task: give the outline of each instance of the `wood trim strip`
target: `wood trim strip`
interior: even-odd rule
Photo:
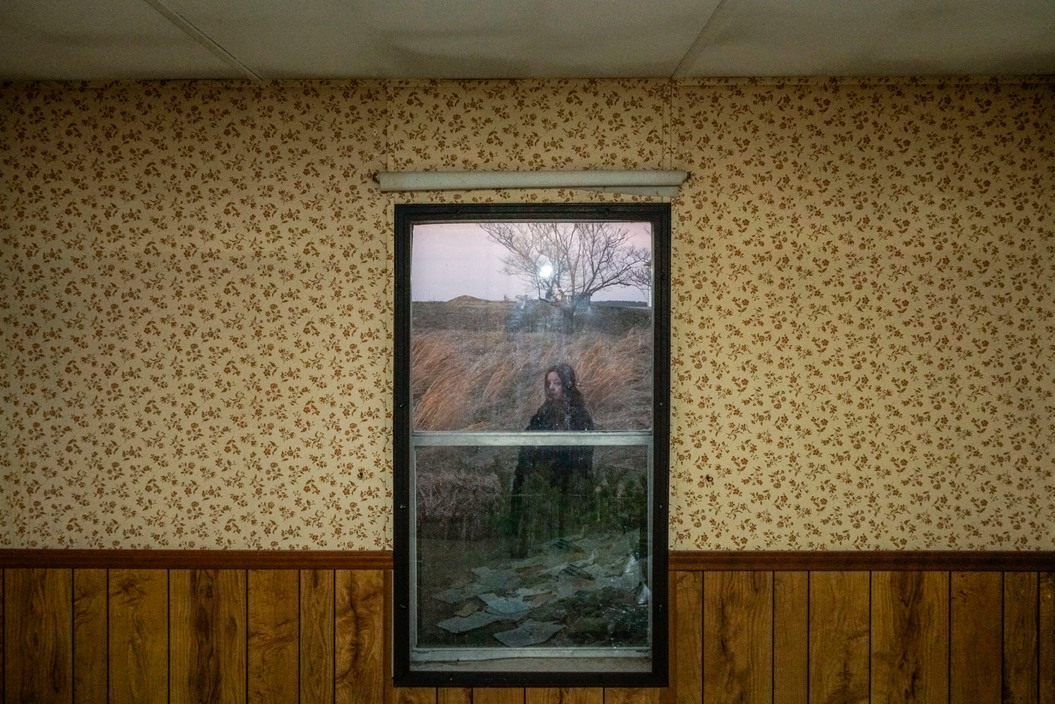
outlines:
[[[26,549],[22,550],[0,550],[0,568],[77,568],[140,569],[319,569],[360,570],[391,569],[393,562],[391,551],[252,551],[230,550],[132,550]]]
[[[926,571],[1035,572],[1055,570],[1055,552],[1049,551],[1015,552],[1011,551],[848,551],[759,551],[747,552],[671,551],[668,560],[670,570],[699,571],[747,570],[798,571]]]
[[[763,571],[948,571],[1055,572],[1055,551],[815,551],[729,551],[670,551],[668,559],[668,571],[727,571],[732,570]],[[205,569],[303,569],[390,570],[394,565],[391,551],[252,551],[230,550],[117,550],[8,549],[0,551],[0,568]]]

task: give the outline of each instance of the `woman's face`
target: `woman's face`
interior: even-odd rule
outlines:
[[[547,399],[554,401],[561,400],[564,392],[562,383],[559,374],[551,371],[546,375],[545,382],[545,388]]]

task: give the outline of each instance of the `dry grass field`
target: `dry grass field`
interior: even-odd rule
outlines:
[[[563,361],[575,368],[579,386],[598,431],[645,430],[651,428],[652,329],[648,307],[599,304],[578,313],[574,332],[565,333],[559,312],[542,302],[487,301],[463,296],[450,302],[414,303],[411,360],[414,427],[418,431],[522,431],[544,398],[542,381],[546,368]],[[472,447],[454,452],[424,448],[418,454],[416,494],[419,528],[434,536],[474,538],[496,531],[502,509],[507,503],[516,451]],[[598,475],[619,482],[629,463],[615,452],[608,467],[599,469]]]
[[[415,430],[522,430],[543,399],[542,382],[545,369],[561,361],[575,368],[580,388],[598,430],[638,430],[651,428],[652,331],[650,309],[596,304],[578,315],[574,333],[562,332],[558,314],[543,303],[518,303],[458,299],[444,303],[414,303],[411,359]]]
[[[481,611],[481,599],[510,599],[550,631],[548,645],[605,644],[612,638],[641,638],[648,611],[635,600],[641,580],[622,575],[627,563],[648,551],[640,546],[647,509],[648,456],[643,447],[595,447],[592,473],[564,500],[545,476],[529,476],[523,490],[525,530],[531,550],[527,558],[511,559],[510,495],[518,448],[516,447],[421,447],[416,452],[415,477],[416,528],[419,568],[419,636],[423,642],[462,646],[496,644],[517,620]],[[412,312],[411,383],[414,425],[416,431],[521,431],[544,399],[543,378],[548,367],[564,361],[576,370],[578,384],[598,431],[650,430],[652,422],[652,312],[644,306],[601,304],[577,312],[571,332],[559,311],[543,302],[494,302],[464,297],[447,302],[414,303]]]

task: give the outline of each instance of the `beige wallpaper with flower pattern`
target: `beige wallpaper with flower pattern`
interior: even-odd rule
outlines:
[[[567,201],[618,199],[575,191],[380,195],[371,179],[378,169],[686,168],[693,176],[674,201],[671,546],[676,549],[1055,549],[1055,82],[1048,80],[654,81],[16,83],[0,85],[0,543],[3,547],[385,549],[391,546],[392,203],[548,199]]]

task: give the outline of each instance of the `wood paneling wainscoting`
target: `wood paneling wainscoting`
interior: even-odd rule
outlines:
[[[387,704],[620,704],[634,702],[662,704],[831,704],[916,702],[950,704],[1055,704],[1055,553],[671,553],[671,686],[661,689],[393,688],[389,675],[391,556],[386,553],[137,552],[0,550],[2,572],[0,689],[5,704],[28,702],[379,702]]]

